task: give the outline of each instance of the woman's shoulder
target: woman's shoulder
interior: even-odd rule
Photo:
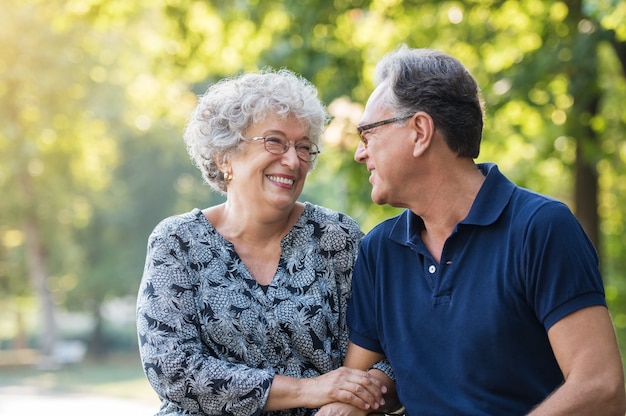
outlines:
[[[186,233],[190,231],[194,232],[200,229],[206,229],[210,224],[200,209],[196,208],[188,212],[167,217],[162,220],[157,224],[152,233],[154,235],[159,235],[163,236],[172,235],[177,235],[181,233]]]
[[[324,225],[331,225],[333,224],[347,228],[356,233],[362,233],[362,232],[358,224],[353,218],[346,214],[339,211],[334,210],[330,208],[310,203],[311,202],[305,202],[305,208],[302,215],[306,218],[307,221],[312,221]]]

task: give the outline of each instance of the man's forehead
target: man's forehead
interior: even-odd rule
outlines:
[[[384,106],[384,96],[386,89],[384,84],[379,84],[375,89],[370,96],[366,104],[363,116],[362,115],[361,121],[370,121],[374,118],[378,117],[385,113],[388,113],[388,111]]]

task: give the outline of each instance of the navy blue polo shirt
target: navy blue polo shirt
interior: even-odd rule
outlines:
[[[445,243],[440,263],[435,262],[419,236],[424,226],[421,218],[407,211],[378,225],[362,241],[353,276],[353,292],[348,311],[351,341],[364,348],[385,354],[394,368],[399,396],[409,415],[523,415],[544,399],[564,381],[550,346],[546,332],[553,324],[574,311],[594,305],[606,305],[596,251],[577,220],[565,204],[516,186],[502,175],[495,164],[478,165],[487,177],[466,219],[459,223]]]

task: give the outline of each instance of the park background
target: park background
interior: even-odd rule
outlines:
[[[221,78],[269,66],[290,68],[315,84],[331,115],[318,166],[309,176],[302,198],[352,215],[366,231],[398,210],[371,204],[367,170],[352,159],[358,140],[355,129],[370,91],[375,64],[386,53],[401,44],[439,49],[460,59],[477,78],[487,105],[485,131],[479,162],[492,160],[517,184],[562,200],[571,207],[599,251],[609,304],[622,349],[626,352],[626,9],[624,0],[513,1],[323,0],[5,0],[0,3],[0,386],[35,384],[44,389],[113,389],[118,396],[146,388],[138,359],[134,320],[134,303],[144,263],[147,236],[160,219],[198,207],[203,208],[224,200],[204,183],[186,153],[181,134],[199,93]]]

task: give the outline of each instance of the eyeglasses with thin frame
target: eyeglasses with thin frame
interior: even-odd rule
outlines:
[[[357,132],[362,143],[365,148],[369,147],[368,146],[368,140],[363,133],[368,130],[385,125],[400,121],[406,120],[412,117],[414,115],[408,115],[410,116],[396,117],[392,118],[360,126],[357,126]]]
[[[283,154],[287,152],[291,146],[293,146],[299,159],[309,163],[316,159],[317,155],[321,153],[318,146],[314,143],[308,140],[303,140],[293,143],[285,138],[278,137],[274,135],[269,135],[265,136],[260,136],[246,139],[252,141],[262,141],[267,152],[274,154]]]

